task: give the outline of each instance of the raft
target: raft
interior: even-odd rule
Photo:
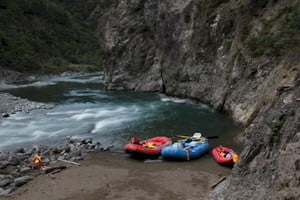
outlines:
[[[232,165],[236,162],[238,161],[238,154],[233,151],[232,149],[222,146],[217,146],[212,150],[212,154],[216,162],[220,164],[227,165]]]
[[[163,148],[161,154],[164,159],[171,160],[191,160],[199,158],[203,155],[208,152],[210,148],[207,139],[203,140],[201,141],[203,142],[191,141],[187,142],[185,141],[174,143],[173,145]]]
[[[129,154],[135,155],[154,156],[158,156],[160,155],[163,148],[168,146],[172,144],[172,142],[170,138],[166,137],[156,137],[146,140],[140,142],[138,138],[134,137],[135,138],[131,138],[131,143],[126,144],[124,148],[125,152]]]

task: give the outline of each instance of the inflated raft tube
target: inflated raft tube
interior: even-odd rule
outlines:
[[[125,152],[134,155],[158,156],[160,155],[163,148],[168,146],[172,144],[172,142],[170,138],[166,137],[156,137],[146,140],[140,142],[138,138],[134,137],[135,138],[131,138],[131,143],[126,144],[124,148]]]
[[[232,149],[222,146],[217,146],[212,150],[212,154],[216,162],[220,164],[227,165],[232,165],[237,162],[239,158],[238,154],[233,151]]]
[[[205,139],[200,143],[196,141],[186,142],[178,142],[173,144],[173,145],[163,148],[161,154],[164,159],[171,160],[190,160],[200,158],[200,157],[208,152],[210,148],[207,140]]]

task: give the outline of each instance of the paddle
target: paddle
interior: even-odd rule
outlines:
[[[186,138],[184,139],[190,138],[193,136],[188,136],[178,135],[174,136],[180,138]],[[204,138],[211,139],[216,139],[220,137],[218,136],[208,136],[210,137],[206,137]]]

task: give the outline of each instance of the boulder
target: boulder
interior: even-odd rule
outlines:
[[[32,177],[30,176],[22,176],[24,177],[19,177],[14,180],[14,185],[17,187],[19,187],[27,183],[32,180]]]
[[[31,168],[29,167],[23,167],[22,169],[21,167],[20,173],[27,173],[31,171]]]
[[[25,153],[25,149],[23,148],[17,148],[15,151],[15,153],[23,153],[21,154]]]
[[[3,112],[2,117],[6,118],[10,116],[8,113],[4,113]]]
[[[8,161],[0,161],[0,169],[5,169],[6,167],[9,163]]]
[[[9,179],[5,179],[1,180],[0,178],[0,187],[5,187],[11,183],[11,180]]]
[[[0,189],[0,198],[2,196],[6,196],[12,192],[15,191],[15,187],[11,187],[5,190],[1,188]]]
[[[15,166],[19,164],[20,162],[20,161],[17,155],[15,154],[11,154],[8,159],[10,165],[14,165]]]

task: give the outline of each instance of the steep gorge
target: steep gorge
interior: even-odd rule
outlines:
[[[299,119],[300,115],[299,42],[299,17],[300,9],[299,2],[295,0],[282,1],[278,0],[269,0],[259,1],[251,0],[229,1],[185,0],[167,0],[163,1],[153,0],[121,0],[104,9],[96,7],[90,17],[98,21],[97,35],[103,43],[106,49],[105,64],[105,78],[107,89],[127,89],[139,91],[162,91],[169,95],[191,98],[210,104],[214,108],[231,114],[234,120],[242,124],[246,127],[240,138],[244,146],[240,161],[233,170],[232,176],[226,183],[225,191],[212,194],[212,199],[222,198],[229,199],[296,199],[300,198],[300,126]]]

